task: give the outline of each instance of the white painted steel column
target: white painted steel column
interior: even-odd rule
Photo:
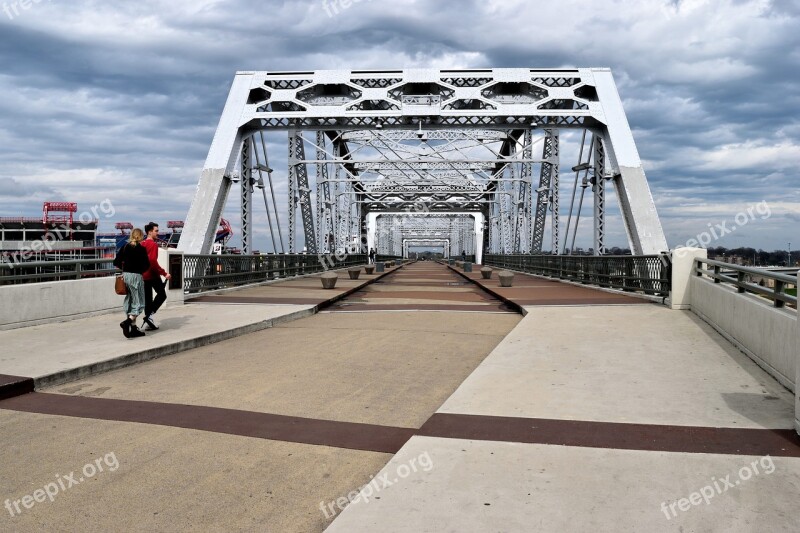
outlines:
[[[240,129],[243,112],[247,104],[248,95],[253,81],[253,73],[238,73],[235,77],[211,146],[179,241],[178,248],[188,254],[210,254],[217,227],[229,193],[231,182],[230,178],[242,140]]]
[[[632,134],[611,71],[607,69],[591,69],[599,99],[603,110],[606,127],[603,136],[609,141],[606,146],[606,157],[611,159],[605,165],[619,171],[614,180],[619,204],[633,255],[649,255],[668,251],[668,247],[652,196]]]
[[[475,264],[482,264],[483,244],[483,233],[484,215],[481,213],[471,213],[475,221],[474,231],[475,235]]]

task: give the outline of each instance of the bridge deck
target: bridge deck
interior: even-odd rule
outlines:
[[[9,499],[18,499],[64,473],[113,451],[120,466],[16,516],[5,516],[9,529],[72,528],[107,530],[126,523],[133,529],[319,531],[338,515],[328,531],[547,531],[571,529],[628,530],[797,530],[800,520],[791,510],[799,497],[800,442],[791,429],[794,397],[693,315],[652,304],[588,305],[598,291],[582,287],[586,298],[563,305],[528,306],[524,319],[441,265],[423,262],[409,265],[333,304],[328,311],[164,358],[0,402],[0,473]],[[682,512],[676,502],[728,476],[734,487]],[[260,314],[263,304],[202,303],[172,312],[193,312],[207,308]],[[179,330],[165,328],[146,339],[176,335]],[[743,467],[760,469],[748,479],[738,476]],[[359,488],[369,483],[360,499],[345,508]]]

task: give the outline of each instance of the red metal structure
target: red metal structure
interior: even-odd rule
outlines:
[[[43,207],[43,215],[42,220],[45,225],[52,223],[66,223],[73,224],[73,213],[77,212],[77,203],[67,202],[44,202]],[[54,212],[63,213],[69,213],[66,215],[62,215],[54,216],[50,214]]]
[[[125,234],[125,230],[128,230],[128,232],[134,228],[133,224],[129,222],[119,222],[115,224],[115,229],[121,230],[120,231],[120,233]]]
[[[57,223],[68,224],[70,235],[70,240],[73,240],[73,213],[77,212],[77,203],[69,202],[43,202],[43,212],[42,221],[46,229]],[[60,213],[68,213],[65,215],[52,215],[53,212]]]

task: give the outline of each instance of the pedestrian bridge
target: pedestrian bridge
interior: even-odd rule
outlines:
[[[669,250],[613,77],[607,68],[543,69],[240,72],[235,76],[176,250],[162,250],[159,261],[171,274],[168,303],[156,316],[162,328],[139,339],[124,339],[119,328],[121,298],[115,294],[108,260],[0,263],[0,464],[2,529],[327,531],[800,531],[800,421],[800,328],[797,313],[797,273],[750,269],[708,259],[703,248]],[[231,190],[241,207],[242,254],[209,254]],[[608,255],[607,220],[619,220],[633,255]],[[256,218],[268,227],[267,253],[255,253]],[[441,249],[442,262],[409,260],[419,247]],[[276,201],[276,190],[289,192],[285,209]],[[378,261],[367,269],[367,251],[375,249]],[[579,242],[590,242],[589,255],[579,253]],[[254,208],[259,191],[266,212]]]
[[[335,289],[322,289],[318,273],[255,282],[224,268],[203,280],[187,267],[186,290],[171,291],[169,304],[158,313],[161,329],[140,339],[123,339],[118,326],[119,312],[37,323],[1,330],[0,437],[8,530],[60,527],[106,530],[128,523],[143,529],[224,529],[284,531],[514,531],[582,529],[617,530],[796,530],[800,452],[795,403],[798,328],[795,300],[781,294],[760,295],[730,268],[689,253],[672,257],[671,269],[643,280],[641,267],[583,271],[583,281],[572,281],[574,266],[486,256],[496,264],[485,280],[479,264],[382,259],[382,270],[349,279],[348,267],[339,270]],[[63,472],[85,472],[84,466],[112,453],[120,467],[92,475],[51,499],[26,499]],[[43,291],[44,285],[82,283],[111,293],[111,278],[0,287]],[[497,272],[513,266],[513,285],[501,288]],[[549,276],[522,272],[549,267]],[[295,262],[292,274],[312,266]]]

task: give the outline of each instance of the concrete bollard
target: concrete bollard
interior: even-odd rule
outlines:
[[[323,289],[334,289],[339,275],[334,272],[327,272],[321,275],[321,280]]]
[[[364,268],[366,274],[368,275],[372,275],[375,269],[375,266],[373,265],[366,265]]]
[[[375,264],[375,268],[377,273],[381,273],[385,271],[385,264],[382,262],[376,262]]]
[[[513,283],[514,273],[507,271],[502,271],[498,273],[499,282],[501,287],[511,287]]]
[[[359,277],[361,271],[361,267],[352,267],[348,269],[349,278],[352,280],[356,280],[360,278]]]
[[[491,279],[492,269],[488,267],[482,267],[480,271],[481,273],[482,279]]]
[[[472,263],[468,261],[463,263],[463,271],[466,272],[472,272]]]

